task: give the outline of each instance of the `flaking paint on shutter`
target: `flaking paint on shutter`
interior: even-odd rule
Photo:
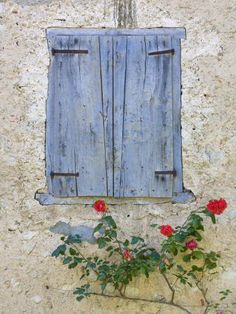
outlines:
[[[112,194],[112,178],[110,174],[112,167],[111,160],[112,152],[111,125],[112,121],[110,101],[111,97],[109,89],[111,78],[111,39],[105,37],[101,40],[96,36],[56,36],[50,48],[57,49],[57,53],[51,56],[51,62],[49,76],[49,92],[47,106],[47,134],[46,138],[47,154],[46,159],[48,184],[50,193],[57,196],[106,196]],[[70,50],[83,51],[88,50],[88,53],[71,53]]]

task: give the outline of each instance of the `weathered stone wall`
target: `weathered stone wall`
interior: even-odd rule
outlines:
[[[50,257],[52,251],[59,242],[59,237],[50,233],[49,228],[60,220],[76,225],[82,223],[94,226],[97,218],[90,206],[54,206],[42,207],[34,199],[34,194],[37,189],[45,186],[44,167],[44,137],[45,103],[47,95],[47,75],[49,60],[45,35],[45,29],[52,26],[69,27],[128,27],[185,26],[187,31],[187,40],[182,43],[183,77],[183,151],[185,186],[195,193],[197,200],[195,204],[185,205],[113,206],[111,210],[124,230],[145,236],[154,244],[158,243],[157,236],[147,227],[150,223],[167,221],[175,225],[186,217],[189,210],[199,204],[205,204],[208,199],[223,196],[229,201],[229,207],[224,215],[220,217],[220,224],[210,228],[206,243],[214,249],[222,251],[222,271],[212,282],[208,282],[210,298],[215,299],[220,289],[229,288],[234,292],[231,299],[232,313],[236,313],[236,211],[235,207],[236,169],[236,157],[235,110],[236,100],[235,87],[236,81],[235,44],[236,2],[231,0],[188,1],[184,0],[163,1],[147,0],[100,1],[90,0],[66,0],[62,1],[44,0],[0,0],[1,43],[0,134],[0,228],[1,232],[0,257],[0,314],[89,313],[153,313],[181,313],[165,306],[160,307],[155,304],[93,297],[81,303],[77,303],[69,290],[77,286],[79,276],[76,270],[68,271],[60,262]],[[149,280],[140,279],[132,284],[128,291],[128,295],[154,297],[162,294],[163,285],[155,275]],[[182,304],[192,304],[192,314],[202,313],[200,297],[195,290],[193,298],[187,290],[181,300]],[[95,248],[87,246],[88,251]]]

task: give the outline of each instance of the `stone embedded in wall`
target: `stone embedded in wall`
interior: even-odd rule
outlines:
[[[71,224],[67,223],[64,222],[60,221],[58,221],[54,226],[50,227],[50,231],[57,234],[61,234],[66,236],[73,235],[79,235],[82,241],[85,241],[91,243],[96,243],[96,239],[93,234],[93,228],[83,225],[76,226],[74,227],[69,225]]]

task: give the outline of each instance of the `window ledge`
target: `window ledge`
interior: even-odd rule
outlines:
[[[162,204],[169,203],[186,203],[195,201],[195,196],[190,190],[186,190],[180,193],[176,193],[172,198],[125,198],[103,197],[99,198],[105,199],[107,204],[112,205],[119,205],[123,204],[138,205]],[[46,192],[40,191],[36,191],[35,195],[35,199],[42,205],[74,205],[78,204],[85,205],[91,205],[100,197],[57,197],[50,194]]]

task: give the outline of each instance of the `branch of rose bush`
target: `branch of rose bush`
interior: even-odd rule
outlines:
[[[206,305],[205,314],[210,304],[206,297],[206,290],[200,287],[200,283],[204,272],[212,269],[216,267],[216,262],[219,257],[218,253],[212,251],[206,252],[203,248],[199,247],[199,242],[203,239],[200,232],[204,230],[202,214],[210,217],[213,223],[215,223],[215,215],[221,215],[227,207],[227,202],[223,199],[209,201],[207,205],[191,212],[183,224],[174,228],[168,224],[160,226],[160,233],[167,238],[161,244],[160,255],[155,248],[147,247],[143,239],[134,235],[131,240],[119,241],[117,233],[117,226],[112,216],[108,215],[109,211],[107,204],[102,200],[97,200],[93,206],[96,211],[100,215],[100,223],[94,228],[94,232],[103,230],[97,240],[97,244],[100,249],[105,248],[109,252],[109,257],[116,252],[122,257],[122,261],[118,263],[110,262],[98,258],[86,257],[79,251],[76,253],[70,247],[69,251],[70,255],[65,257],[67,248],[66,244],[76,245],[82,243],[78,238],[64,240],[65,244],[60,246],[51,254],[56,257],[60,255],[64,255],[64,264],[69,264],[68,268],[74,268],[82,261],[86,263],[85,268],[86,272],[85,275],[88,276],[90,267],[97,275],[97,280],[100,281],[103,297],[107,283],[112,283],[116,290],[120,291],[120,297],[127,298],[120,290],[126,287],[133,278],[143,273],[148,277],[150,273],[159,268],[161,274],[165,280],[171,292],[171,300],[166,303],[180,308],[189,313],[187,309],[183,308],[174,302],[175,292],[174,286],[179,279],[181,283],[192,285],[189,279],[194,279],[196,285],[202,293]],[[179,257],[179,253],[181,253],[183,262],[188,263],[193,260],[203,260],[203,266],[195,265],[189,270],[181,265],[175,257]],[[77,290],[83,293],[76,298],[80,300],[88,294],[83,286]],[[166,273],[167,271],[176,277],[174,284],[171,284]],[[78,258],[79,254],[83,259]],[[118,248],[113,246],[118,244]],[[134,300],[144,300],[138,298]],[[111,243],[109,247],[107,243]],[[147,300],[149,302],[157,302]]]

